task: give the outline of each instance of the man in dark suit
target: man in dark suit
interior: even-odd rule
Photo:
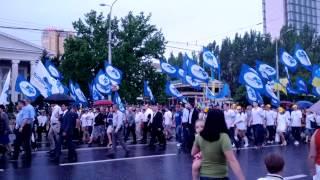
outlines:
[[[61,124],[60,133],[60,138],[57,145],[55,152],[56,154],[54,158],[53,159],[54,161],[59,162],[61,153],[61,146],[64,141],[66,141],[66,143],[68,150],[68,160],[74,163],[77,159],[77,155],[75,150],[75,146],[72,141],[73,133],[76,126],[76,121],[78,117],[78,115],[76,112],[76,107],[73,107],[69,109],[68,108],[64,103],[61,107],[62,113],[60,117]]]
[[[192,150],[191,149],[193,145],[193,143],[195,139],[195,124],[199,117],[199,112],[192,103],[190,106],[189,123],[189,128],[190,132],[189,136],[190,135],[187,145],[188,150]]]
[[[154,105],[154,110],[155,114],[152,120],[151,125],[151,138],[149,146],[152,147],[154,147],[154,143],[156,142],[156,137],[161,147],[164,148],[166,147],[166,140],[163,131],[164,130],[163,123],[163,115],[161,111],[161,107],[155,106]]]

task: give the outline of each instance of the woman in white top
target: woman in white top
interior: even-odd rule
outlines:
[[[234,124],[236,128],[235,133],[235,140],[239,141],[238,137],[239,137],[244,140],[245,144],[244,147],[248,147],[248,138],[246,136],[247,124],[246,119],[247,121],[247,115],[245,111],[241,106],[237,106],[237,110]]]
[[[285,112],[284,108],[280,107],[278,108],[277,123],[277,133],[280,137],[280,140],[282,144],[280,145],[286,146],[287,144],[286,140],[284,135],[287,129],[288,123],[288,117],[286,113]]]

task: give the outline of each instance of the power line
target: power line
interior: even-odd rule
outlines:
[[[42,32],[47,31],[46,29],[36,28],[23,27],[15,26],[8,26],[0,25],[0,28],[6,29],[21,30],[27,30],[34,31],[38,31]],[[55,31],[60,32],[66,32],[77,33],[74,31],[58,30],[59,29],[55,30]]]
[[[184,50],[188,51],[201,52],[200,50],[191,49],[179,47],[174,46],[166,45],[166,47],[174,49]]]

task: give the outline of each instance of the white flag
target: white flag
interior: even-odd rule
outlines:
[[[64,93],[64,89],[62,85],[59,81],[52,77],[45,67],[41,61],[39,61],[36,65],[33,73],[31,76],[30,83],[36,87],[39,91],[41,95],[45,97],[45,98],[53,94],[62,93]]]
[[[6,105],[9,104],[8,99],[8,93],[10,84],[11,72],[12,71],[9,71],[6,78],[5,82],[3,86],[2,91],[0,95],[0,104]]]

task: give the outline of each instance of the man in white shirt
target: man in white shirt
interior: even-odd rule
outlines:
[[[48,120],[48,116],[47,118],[46,114],[44,110],[42,110],[40,115],[37,118],[38,122],[37,133],[38,136],[37,139],[40,143],[42,140],[42,133],[45,132],[46,132],[46,124]]]
[[[292,134],[295,140],[294,144],[296,145],[300,145],[299,144],[301,137],[301,126],[302,118],[302,114],[301,110],[299,110],[297,105],[293,105],[293,110],[290,115],[292,131]]]
[[[187,151],[187,144],[189,136],[190,131],[189,130],[189,112],[190,112],[189,110],[190,106],[189,104],[185,104],[183,109],[182,112],[182,149],[185,151]]]
[[[141,128],[144,120],[144,115],[141,110],[141,108],[137,107],[136,109],[135,116],[136,132],[137,138],[139,141],[142,140]]]
[[[62,113],[61,108],[58,104],[52,104],[52,111],[50,119],[50,128],[48,133],[48,137],[50,145],[50,149],[49,153],[52,154],[53,154],[56,146],[57,141],[58,143],[60,130],[61,125],[59,120],[61,113]]]
[[[235,133],[234,124],[236,116],[235,105],[236,104],[232,105],[232,108],[229,107],[229,104],[224,104],[224,112],[225,120],[227,127],[229,131],[229,136],[231,141],[234,147],[235,145],[235,141],[234,137]]]
[[[114,153],[116,153],[117,145],[117,141],[120,144],[128,156],[129,151],[124,141],[124,136],[123,132],[124,128],[124,113],[119,110],[118,105],[113,105],[113,111],[114,109],[113,118],[113,124],[112,141],[112,152],[108,154],[109,156],[114,157]]]
[[[166,137],[168,140],[172,138],[172,134],[171,130],[173,122],[172,119],[172,113],[167,106],[165,109],[164,117],[165,133]]]
[[[151,122],[153,118],[153,112],[151,108],[150,108],[148,104],[146,104],[143,108],[143,112],[144,116],[143,121],[143,137],[141,142],[143,143],[141,144],[146,144],[147,142],[147,138],[149,129],[149,125]]]
[[[254,102],[253,104],[252,115],[252,120],[251,124],[254,132],[254,141],[255,145],[257,148],[261,148],[264,141],[264,122],[265,114],[263,109],[258,106],[258,103]]]
[[[266,126],[268,133],[268,141],[266,141],[270,144],[273,143],[275,139],[275,135],[276,131],[275,124],[277,116],[277,113],[273,110],[271,110],[271,105],[267,104],[269,105],[266,105],[265,115],[266,121]]]

